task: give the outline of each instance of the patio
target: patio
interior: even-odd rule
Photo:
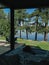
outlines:
[[[41,0],[40,1],[39,0],[35,2],[35,1],[33,0],[33,2],[31,0],[27,0],[28,2],[26,2],[26,0],[23,0],[23,1],[21,0],[20,1],[18,0],[18,1],[14,0],[13,1],[12,0],[5,0],[3,1],[3,0],[0,1],[2,5],[2,4],[8,7],[7,8],[10,8],[10,20],[11,22],[10,25],[11,25],[11,30],[10,30],[11,32],[10,32],[10,38],[12,39],[10,40],[10,44],[6,45],[3,42],[2,45],[0,47],[1,52],[0,53],[2,54],[0,55],[0,65],[14,65],[15,64],[15,65],[27,65],[28,64],[28,65],[43,65],[44,63],[45,65],[49,65],[49,64],[47,60],[44,59],[47,57],[47,54],[46,53],[42,55],[42,54],[40,55],[40,54],[35,54],[34,56],[33,54],[27,53],[26,52],[22,51],[24,47],[24,45],[19,45],[19,44],[16,44],[16,45],[14,44],[16,42],[14,41],[14,9],[19,9],[19,8],[22,9],[22,8],[31,8],[35,6],[38,7],[40,6],[40,7],[45,7],[45,4],[47,6],[47,4],[49,4],[49,3],[47,3],[48,1],[47,0],[41,2]],[[45,60],[46,61],[46,63],[45,62],[42,62],[40,63],[40,61]],[[6,53],[8,50],[11,50],[10,52]],[[38,49],[36,49],[36,51],[38,51]],[[21,5],[18,7],[18,5]],[[23,2],[21,3],[21,1]],[[27,4],[29,4],[28,6]],[[5,52],[5,54],[3,54]],[[30,3],[31,3],[31,6]],[[44,6],[43,3],[44,3]],[[16,5],[16,4],[18,4]],[[24,6],[22,7],[22,6]],[[35,49],[34,50],[35,51]],[[3,51],[3,53],[2,52]],[[45,2],[45,3],[44,2]],[[41,5],[42,4],[42,5]],[[1,8],[2,8],[2,7]],[[4,7],[3,7],[4,8]],[[5,7],[6,8],[6,7]]]
[[[32,54],[30,51],[26,52],[22,49],[25,48],[25,45],[20,45],[22,46],[19,46],[15,49],[9,52],[10,53],[5,53],[5,54],[0,56],[0,62],[1,62],[0,65],[2,62],[2,65],[4,64],[5,65],[9,64],[7,65],[14,65],[12,64],[19,65],[37,65],[35,64],[41,65],[41,62],[46,65],[49,65],[47,64],[49,61],[49,60],[45,59],[48,57],[49,58],[49,56],[47,56],[47,53],[48,51],[41,50],[35,47],[30,47],[32,48],[31,51],[32,49]],[[35,53],[34,55],[33,53],[34,51]],[[41,61],[45,61],[44,63]],[[30,49],[29,48],[29,50],[30,50]],[[40,52],[39,53],[39,51],[40,51]],[[1,61],[1,60],[2,60],[3,61]],[[45,63],[46,61],[46,64]]]
[[[0,55],[5,53],[10,50],[10,43],[9,43],[2,41],[0,43]],[[20,44],[18,43],[16,44],[15,45],[15,49],[20,46],[24,44]]]

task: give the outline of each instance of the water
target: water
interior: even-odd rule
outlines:
[[[44,33],[38,33],[37,36],[37,40],[39,41],[43,41],[44,39]],[[35,40],[35,32],[31,33],[28,33],[28,39],[33,40]],[[24,31],[21,31],[21,38],[26,39],[26,31],[22,32]],[[20,31],[19,29],[17,34],[16,32],[16,35],[19,39],[20,37]],[[48,36],[47,41],[49,41],[49,33],[46,35]]]

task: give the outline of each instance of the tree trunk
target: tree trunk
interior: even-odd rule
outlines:
[[[44,32],[44,41],[47,41],[47,34],[48,33]]]
[[[44,36],[44,41],[47,41],[47,30],[46,31],[45,29]],[[47,28],[47,24],[46,22],[45,25],[46,30]]]
[[[23,27],[24,25],[24,21],[22,21]]]
[[[35,40],[37,40],[37,33],[38,21],[38,14],[36,17],[37,19],[35,23],[36,28],[35,35]]]
[[[28,39],[28,32],[26,28],[26,39]]]
[[[35,33],[35,40],[37,40],[37,30]]]
[[[19,17],[19,21],[20,29],[21,27],[21,19]],[[21,37],[21,29],[20,30],[20,39]]]
[[[20,39],[21,37],[21,28],[20,30]]]
[[[48,12],[46,12],[46,16],[47,20],[45,23],[45,29],[46,29],[44,33],[44,41],[47,41],[47,30],[48,26],[47,28],[48,22]]]

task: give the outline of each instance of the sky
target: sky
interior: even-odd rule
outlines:
[[[3,9],[6,14],[8,14],[9,11],[10,13],[10,9]]]
[[[31,9],[27,9],[26,12],[30,14],[35,10],[32,8]],[[10,9],[3,9],[6,14],[8,14],[9,11],[10,13]]]
[[[30,15],[33,11],[34,13],[35,8],[31,8],[33,9],[27,9],[26,13],[27,11]],[[9,11],[10,13],[10,9],[3,9],[6,14],[8,14]],[[48,24],[49,26],[49,23]]]
[[[26,13],[27,11],[29,14],[33,12],[34,11],[33,7],[32,9],[27,9]],[[7,15],[9,11],[10,13],[10,9],[4,9],[4,11]]]

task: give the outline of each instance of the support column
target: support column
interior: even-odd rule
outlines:
[[[14,48],[15,43],[14,38],[14,9],[10,9],[10,19],[11,23],[10,21],[11,30],[9,31],[11,31],[10,34],[10,47],[12,51]]]

